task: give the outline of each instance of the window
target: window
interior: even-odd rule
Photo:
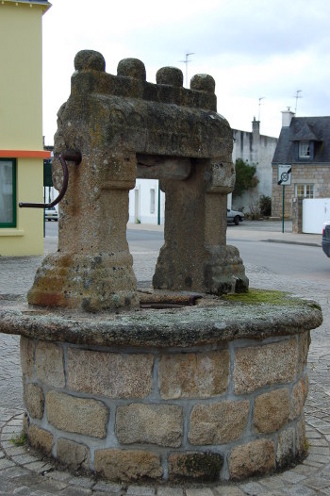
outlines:
[[[299,198],[313,198],[314,196],[314,185],[312,184],[295,184],[295,196]]]
[[[150,212],[151,214],[155,213],[155,207],[156,203],[155,202],[156,198],[155,189],[150,189]]]
[[[308,141],[300,141],[299,144],[299,158],[307,158],[309,159],[311,155],[310,144],[310,142]]]
[[[16,227],[16,163],[14,159],[0,159],[0,228],[9,227]]]

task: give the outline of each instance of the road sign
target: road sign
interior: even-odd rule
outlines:
[[[287,185],[291,185],[291,165],[283,165],[279,164],[278,167],[278,185],[286,186]]]

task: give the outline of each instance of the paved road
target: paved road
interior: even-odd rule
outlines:
[[[22,414],[23,409],[18,339],[14,336],[0,335],[0,354],[1,358],[0,377],[0,495],[43,496],[59,494],[67,496],[95,495],[188,496],[240,496],[247,495],[270,496],[298,496],[330,495],[330,347],[328,333],[330,318],[330,281],[315,281],[295,279],[289,276],[276,274],[264,267],[257,264],[246,263],[246,270],[251,286],[260,288],[288,290],[299,296],[318,300],[322,307],[324,322],[321,327],[313,332],[309,356],[309,370],[310,390],[305,410],[310,448],[309,455],[304,463],[284,473],[236,484],[220,484],[216,486],[204,486],[184,488],[178,487],[129,486],[97,482],[89,478],[75,477],[68,473],[57,471],[51,464],[33,456],[22,447],[15,447],[10,440],[21,431]],[[0,258],[0,298],[7,294],[18,295],[25,295],[33,280],[34,274],[41,261],[41,257],[24,257],[20,258]],[[290,232],[291,226],[286,225],[286,232],[281,233],[281,223],[247,223],[240,226],[240,231],[228,230],[228,234],[235,232],[235,236],[246,237],[258,241],[268,239],[274,242],[297,243],[320,243],[320,237],[313,235],[295,235]],[[133,249],[134,267],[138,280],[146,281],[151,279],[158,252],[154,250],[149,251],[136,245]],[[56,235],[45,238],[45,253],[56,250]],[[130,226],[135,229],[144,228],[155,229],[147,226]]]

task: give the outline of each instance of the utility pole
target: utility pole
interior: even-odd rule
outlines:
[[[188,87],[188,63],[192,60],[189,60],[189,56],[193,55],[194,53],[190,52],[192,53],[186,53],[185,56],[185,60],[183,60],[179,61],[184,63],[186,67],[185,71],[186,73],[186,79],[185,86]]]
[[[295,97],[296,101],[295,110],[295,115],[297,111],[297,106],[298,98],[302,98],[302,96],[300,94],[302,90],[297,90],[296,93]]]

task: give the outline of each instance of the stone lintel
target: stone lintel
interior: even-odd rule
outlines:
[[[184,180],[188,178],[192,170],[192,164],[190,158],[170,157],[169,158],[150,155],[137,155],[137,177],[139,178],[154,179],[152,178],[161,179],[165,178],[167,179]]]

